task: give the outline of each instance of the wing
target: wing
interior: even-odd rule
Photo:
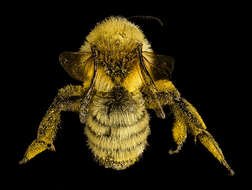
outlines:
[[[92,53],[86,52],[64,52],[60,54],[59,59],[60,63],[66,72],[73,78],[77,80],[82,81],[84,80],[84,70],[86,63],[92,60]]]
[[[142,53],[144,62],[148,62],[146,64],[147,66],[148,64],[152,74],[154,80],[167,79],[171,80],[172,73],[174,69],[174,58],[170,56],[163,55],[159,55],[151,52],[144,52]]]

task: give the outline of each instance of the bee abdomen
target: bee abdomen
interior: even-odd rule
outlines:
[[[149,117],[147,111],[144,109],[138,109],[131,113],[120,113],[111,115],[112,118],[107,117],[97,118],[96,115],[89,115],[86,125],[85,132],[88,138],[88,144],[98,162],[108,168],[111,168],[119,170],[124,169],[135,163],[139,158],[142,154],[147,144],[147,138],[150,133],[149,124]],[[106,125],[106,120],[113,120],[113,125]]]

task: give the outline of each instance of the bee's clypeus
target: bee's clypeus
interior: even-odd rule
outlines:
[[[125,169],[135,163],[143,154],[147,144],[147,138],[150,134],[148,109],[153,109],[156,113],[158,117],[164,119],[166,115],[162,108],[167,105],[170,109],[174,116],[174,121],[172,131],[177,148],[168,152],[171,154],[179,152],[189,132],[205,146],[229,171],[231,175],[235,174],[226,161],[221,150],[211,134],[206,129],[204,122],[194,107],[182,97],[171,81],[171,74],[173,70],[174,61],[172,57],[154,53],[148,41],[139,27],[126,19],[121,17],[109,17],[97,25],[86,38],[86,40],[78,52],[63,52],[60,56],[60,62],[67,73],[75,79],[83,82],[83,85],[68,85],[60,90],[40,123],[38,130],[37,137],[28,148],[21,163],[25,163],[37,155],[45,150],[56,150],[53,144],[60,122],[60,115],[62,111],[70,111],[79,113],[80,122],[84,124],[87,138],[87,143],[98,162],[107,168],[112,168],[118,170]]]

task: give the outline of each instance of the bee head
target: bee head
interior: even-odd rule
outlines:
[[[121,17],[109,17],[104,20],[96,25],[96,26],[89,34],[86,38],[86,42],[84,44],[80,49],[80,51],[90,51],[92,45],[96,46],[98,51],[103,52],[108,52],[112,54],[117,54],[121,52],[130,52],[134,51],[139,43],[143,44],[143,51],[148,50],[150,51],[150,45],[140,28],[136,25],[129,21],[125,18]]]
[[[139,44],[141,44],[142,51],[147,51],[152,52],[150,44],[145,37],[145,36],[139,27],[126,19],[122,17],[109,17],[104,20],[96,25],[96,26],[89,34],[86,38],[85,43],[80,47],[80,52],[91,52],[94,48],[96,52],[96,60],[98,65],[102,65],[106,74],[114,81],[121,82],[128,74],[134,66],[137,61]]]

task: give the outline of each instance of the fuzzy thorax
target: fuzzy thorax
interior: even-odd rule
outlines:
[[[131,52],[136,49],[138,44],[142,44],[143,51],[152,51],[150,45],[140,28],[134,24],[130,22],[125,18],[119,17],[110,17],[99,23],[98,23],[94,29],[90,32],[86,39],[85,43],[81,46],[80,51],[83,52],[91,52],[91,45],[95,45],[100,52]]]

